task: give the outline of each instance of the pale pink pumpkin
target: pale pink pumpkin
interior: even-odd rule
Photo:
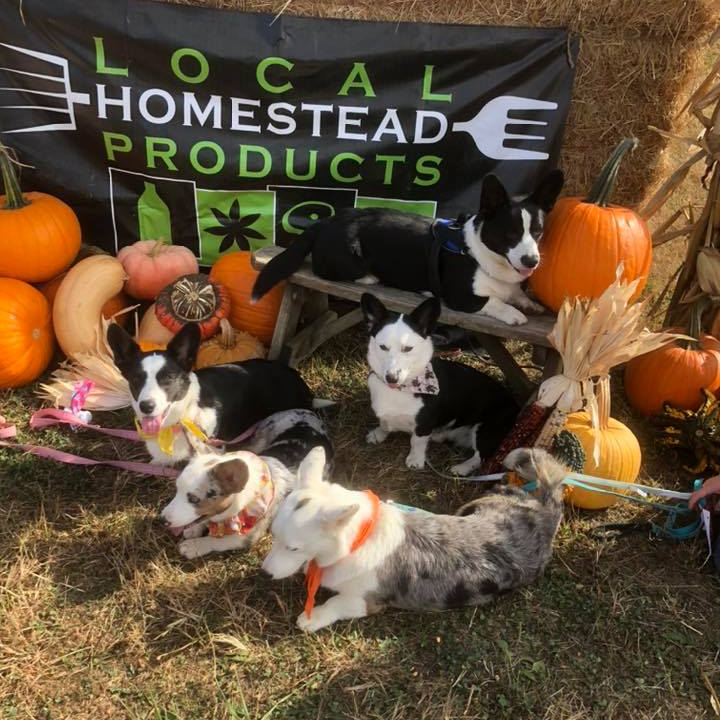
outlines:
[[[199,273],[198,262],[191,250],[183,246],[166,244],[161,241],[148,240],[137,242],[120,250],[117,255],[128,277],[125,287],[126,292],[133,297],[142,300],[154,300],[162,289],[184,275]]]

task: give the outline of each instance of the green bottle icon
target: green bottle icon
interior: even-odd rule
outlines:
[[[148,182],[144,182],[144,190],[138,199],[137,205],[139,229],[139,236],[141,240],[161,240],[166,243],[172,243],[171,218],[170,211],[167,205],[158,194],[155,184]]]

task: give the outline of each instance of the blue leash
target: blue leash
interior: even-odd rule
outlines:
[[[651,521],[650,528],[655,535],[677,540],[690,539],[697,536],[702,529],[702,521],[696,515],[695,511],[689,509],[687,503],[683,501],[673,505],[648,500],[602,488],[588,484],[574,478],[567,478],[562,484],[578,487],[593,492],[611,495],[662,511],[668,514],[664,524],[661,525]],[[688,515],[695,515],[695,520],[685,525],[678,525],[679,518]],[[537,488],[537,483],[533,481],[524,485],[523,490],[530,492]],[[703,481],[697,478],[694,482],[694,490],[700,489]],[[620,529],[621,524],[610,524],[607,528]]]

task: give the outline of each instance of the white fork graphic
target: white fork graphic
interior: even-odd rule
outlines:
[[[90,94],[77,92],[71,89],[70,83],[68,61],[61,57],[24,48],[0,42],[1,46],[25,55],[30,56],[50,64],[50,70],[60,67],[60,75],[34,73],[16,68],[0,67],[0,71],[36,78],[46,81],[55,82],[62,84],[62,91],[56,92],[20,87],[0,87],[0,92],[4,91],[19,92],[64,99],[66,103],[66,107],[61,107],[26,105],[0,105],[0,109],[11,110],[37,110],[68,115],[67,121],[1,131],[7,134],[43,131],[72,130],[77,129],[74,108],[75,104],[90,105]]]
[[[508,126],[515,125],[525,125],[548,126],[546,121],[509,118],[508,113],[512,111],[543,110],[557,110],[558,103],[516,96],[500,96],[490,101],[469,121],[453,123],[452,130],[469,133],[479,150],[487,157],[499,160],[548,160],[549,154],[539,151],[505,147],[505,140],[541,141],[546,139],[544,135],[511,134],[507,132]]]

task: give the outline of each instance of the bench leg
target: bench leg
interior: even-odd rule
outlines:
[[[543,364],[543,370],[540,383],[562,372],[563,368],[562,358],[556,350],[551,348],[545,348],[546,352]]]
[[[477,334],[484,348],[498,367],[500,368],[504,375],[513,392],[522,403],[531,395],[534,389],[534,385],[516,362],[501,340],[494,336],[483,334]]]
[[[292,367],[296,367],[303,360],[310,356],[314,351],[328,340],[359,323],[363,320],[363,312],[358,308],[339,317],[336,312],[329,311],[317,318],[313,323],[306,327],[287,343],[291,353],[287,363]]]
[[[304,292],[303,288],[288,283],[285,288],[268,355],[268,359],[272,360],[279,359],[285,348],[296,332],[304,300]]]

